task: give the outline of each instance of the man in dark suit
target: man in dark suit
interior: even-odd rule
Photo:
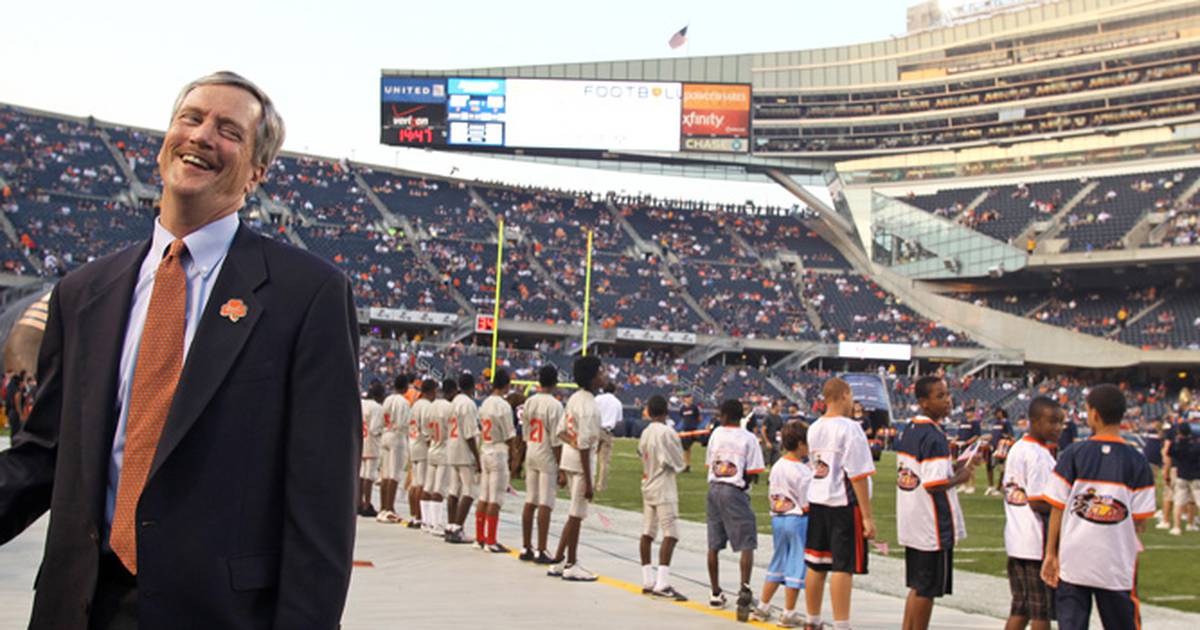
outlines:
[[[52,511],[30,627],[34,629],[332,629],[338,627],[350,578],[361,432],[357,385],[357,325],[348,280],[337,269],[308,253],[261,236],[239,225],[237,214],[247,195],[261,182],[283,141],[283,123],[267,96],[251,82],[233,73],[216,73],[186,86],[178,99],[158,159],[163,185],[160,214],[150,240],[92,263],[65,277],[54,290],[38,365],[39,398],[23,432],[0,457],[0,544],[14,537],[48,510]]]

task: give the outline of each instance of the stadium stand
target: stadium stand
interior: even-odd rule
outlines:
[[[1056,181],[1006,186],[941,190],[934,194],[910,196],[904,200],[914,206],[950,219],[1003,242],[1009,242],[1023,232],[1032,221],[1052,217],[1084,184],[1078,180],[1061,180]],[[987,195],[974,207],[970,207],[980,195]]]
[[[1152,211],[1165,211],[1173,207],[1177,195],[1200,174],[1198,168],[1102,178],[1097,188],[1078,206],[1066,216],[1066,227],[1059,236],[1070,240],[1069,251],[1082,251],[1118,249],[1123,247],[1122,239],[1141,218]]]

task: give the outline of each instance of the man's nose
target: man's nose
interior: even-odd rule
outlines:
[[[206,148],[211,148],[214,144],[216,129],[216,125],[214,121],[206,119],[202,123],[191,128],[188,134],[188,141]]]

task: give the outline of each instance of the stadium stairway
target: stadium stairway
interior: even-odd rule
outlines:
[[[984,202],[988,199],[991,193],[990,189],[980,192],[957,216],[952,219],[959,224],[963,224],[963,219],[968,216]]]
[[[578,312],[583,313],[582,305],[566,290],[535,255],[524,256],[543,285],[549,287],[556,297]],[[488,201],[478,191],[474,186],[467,186],[468,194],[473,201],[489,218],[499,229],[499,217]],[[516,241],[517,246],[531,245],[535,247],[543,244],[531,231],[518,231],[519,237]],[[507,226],[505,232],[506,243],[509,242],[509,235],[515,233]]]
[[[397,216],[391,212],[385,204],[372,189],[362,176],[359,169],[353,167],[350,169],[353,174],[354,181],[357,186],[365,195],[371,204],[382,217],[388,227],[396,227],[400,224]]]
[[[5,235],[16,248],[17,250],[22,252],[25,259],[37,272],[38,276],[44,273],[42,262],[22,245],[20,238],[15,227],[10,220],[6,213],[0,211],[0,229],[2,229]],[[0,184],[2,186],[7,184]]]
[[[1038,248],[1041,249],[1043,243],[1055,238],[1065,229],[1066,224],[1063,220],[1074,208],[1091,194],[1100,184],[1099,179],[1090,182],[1082,188],[1050,218],[1043,221],[1035,221],[1020,235],[1013,242],[1020,244],[1034,237]],[[1038,233],[1038,227],[1046,224],[1050,224]]]

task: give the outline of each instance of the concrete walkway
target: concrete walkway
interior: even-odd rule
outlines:
[[[355,559],[370,564],[355,568],[343,626],[347,630],[373,630],[392,627],[418,628],[484,626],[507,628],[561,630],[566,624],[573,630],[652,627],[702,629],[734,626],[732,609],[714,612],[707,609],[708,584],[704,552],[704,524],[681,521],[681,542],[673,561],[672,580],[678,590],[693,600],[680,605],[641,596],[636,537],[640,534],[641,514],[593,505],[592,515],[585,521],[580,552],[580,564],[602,576],[598,584],[569,583],[546,577],[543,568],[521,563],[512,556],[483,553],[467,545],[450,545],[414,530],[360,519]],[[12,542],[0,548],[0,628],[21,628],[26,626],[33,595],[31,589],[41,555],[48,518],[43,518]],[[956,594],[940,602],[933,616],[933,628],[973,630],[1001,628],[1009,600],[1007,583],[999,578],[959,572],[955,575]],[[891,629],[899,626],[903,607],[903,562],[874,554],[870,558],[871,575],[856,581],[853,622],[858,629]],[[1146,605],[1144,627],[1169,630],[1200,627],[1200,616]],[[511,547],[519,546],[519,499],[510,496],[501,520],[500,541]],[[770,554],[770,536],[761,536],[753,584],[757,596]],[[733,555],[725,552],[721,569],[725,589],[735,591],[737,568]],[[550,539],[553,547],[562,524],[560,510]],[[773,603],[782,605],[782,591]],[[468,524],[468,534],[473,533],[473,519]],[[827,600],[825,618],[831,617]],[[8,444],[0,438],[0,450]]]

